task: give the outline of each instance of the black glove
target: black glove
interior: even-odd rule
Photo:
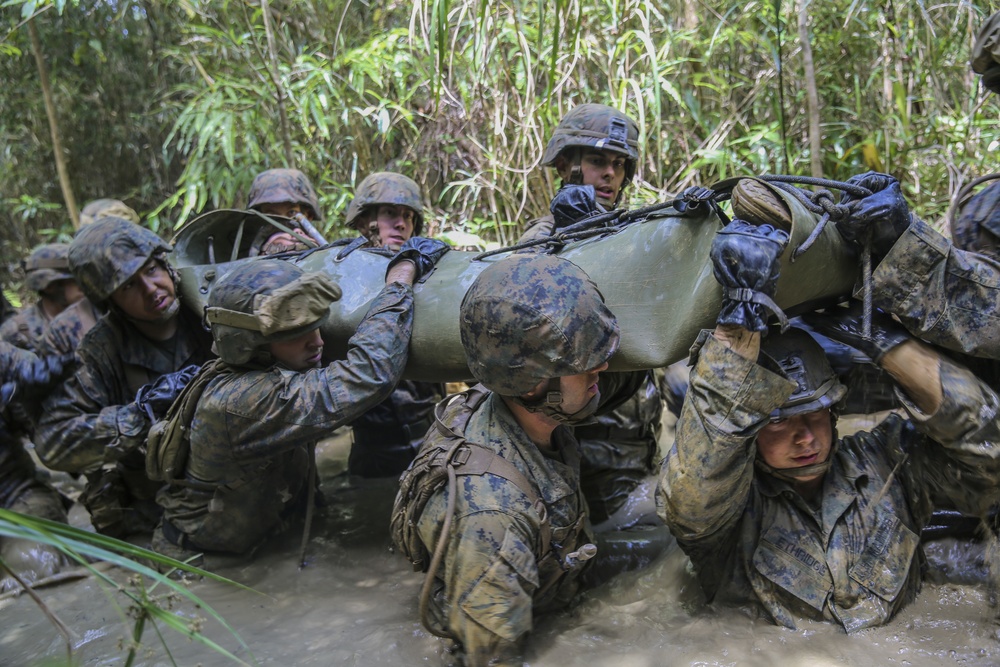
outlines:
[[[153,382],[142,386],[137,393],[135,402],[146,414],[152,422],[162,419],[165,415],[174,401],[188,383],[193,379],[200,369],[198,365],[190,365],[180,370],[163,375]]]
[[[736,219],[717,234],[713,241],[710,253],[714,275],[723,288],[723,304],[716,324],[739,326],[751,331],[760,332],[767,330],[767,309],[779,316],[783,327],[788,325],[785,316],[773,300],[780,267],[779,258],[786,246],[789,238],[786,232],[768,225],[755,226],[743,220]]]
[[[75,358],[72,353],[61,355],[49,355],[38,357],[26,353],[19,356],[19,360],[6,368],[2,375],[2,386],[0,386],[0,402],[3,406],[7,405],[15,393],[24,398],[28,398],[43,394],[63,379],[75,367]]]
[[[399,261],[410,260],[416,265],[418,281],[428,274],[444,254],[450,250],[450,246],[446,243],[439,240],[420,237],[412,237],[403,243],[396,255],[390,260],[387,269],[387,274]]]
[[[802,316],[803,320],[818,333],[831,339],[849,346],[863,353],[876,364],[891,350],[912,337],[902,326],[885,313],[877,309],[872,312],[871,339],[866,341],[862,333],[862,305],[858,302],[852,302],[851,307],[829,309],[824,313],[810,313]]]
[[[715,200],[716,193],[712,189],[700,186],[689,186],[683,190],[673,203],[673,207],[680,213],[698,210],[703,207],[702,205],[707,202],[710,207],[721,213]],[[724,220],[728,218],[721,218]]]
[[[908,206],[900,190],[899,182],[893,177],[876,171],[849,178],[847,183],[865,188],[872,191],[872,195],[859,199],[849,193],[845,192],[841,199],[841,205],[850,205],[851,211],[847,217],[836,222],[837,229],[844,239],[859,250],[864,246],[867,230],[871,230],[871,247],[874,258],[879,261],[887,254],[898,239],[910,225],[910,214]]]
[[[597,204],[594,186],[590,185],[564,185],[556,194],[550,203],[550,209],[555,221],[555,229],[561,229],[606,211]]]

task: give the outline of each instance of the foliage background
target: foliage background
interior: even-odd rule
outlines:
[[[39,31],[77,202],[108,196],[124,199],[164,236],[189,217],[212,208],[243,205],[254,174],[269,167],[296,166],[310,176],[319,191],[330,238],[347,234],[340,223],[356,184],[371,171],[390,169],[408,174],[422,186],[433,233],[457,230],[504,242],[515,238],[526,221],[544,213],[556,185],[553,174],[538,165],[546,139],[562,114],[576,104],[595,100],[623,108],[641,123],[643,156],[632,204],[660,199],[685,187],[741,174],[810,172],[808,84],[799,25],[803,17],[815,66],[823,175],[840,180],[873,167],[897,175],[917,212],[938,225],[954,193],[974,177],[997,170],[999,98],[983,93],[968,66],[969,49],[982,19],[1000,8],[1000,2],[901,2],[897,0],[660,0],[270,0],[111,0],[30,2],[7,0],[0,10],[0,200],[0,276],[9,288],[20,280],[9,268],[37,242],[72,234],[58,185],[40,86],[25,24],[29,16]],[[273,30],[273,55],[269,49],[265,7]]]

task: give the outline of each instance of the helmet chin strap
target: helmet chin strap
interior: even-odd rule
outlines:
[[[512,397],[513,401],[524,407],[527,411],[544,415],[562,424],[579,424],[589,419],[596,411],[599,405],[599,394],[594,396],[579,410],[573,413],[568,413],[560,408],[563,399],[559,378],[550,378],[546,390],[540,399],[527,401],[522,397]]]

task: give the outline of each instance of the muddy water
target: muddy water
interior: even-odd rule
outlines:
[[[534,667],[575,665],[629,667],[657,667],[665,665],[775,667],[895,665],[899,666],[1000,665],[997,610],[990,606],[984,584],[926,584],[919,598],[887,626],[849,637],[830,624],[807,623],[795,631],[776,627],[736,609],[706,607],[683,554],[675,548],[643,571],[625,574],[584,595],[574,610],[541,620],[529,642],[527,660]],[[403,557],[390,553],[387,526],[395,481],[351,483],[343,474],[343,443],[334,442],[322,450],[322,473],[328,504],[313,530],[307,568],[297,568],[298,534],[291,534],[249,559],[209,559],[208,566],[259,591],[249,593],[210,582],[193,582],[192,589],[224,616],[243,637],[260,665],[446,665],[439,640],[423,631],[417,619],[417,596],[422,576],[412,572]],[[111,600],[123,601],[88,579],[41,591],[44,600],[73,631],[77,665],[121,665],[125,657],[118,644],[130,629]],[[31,601],[24,597],[0,603],[0,665],[38,665],[65,656],[60,636]],[[205,648],[165,631],[168,647],[177,665],[226,665],[232,663]],[[983,581],[983,573],[962,563],[985,558],[963,543],[944,542],[934,547],[935,556],[970,581]],[[147,630],[138,665],[170,665],[154,634]],[[249,662],[251,656],[213,621],[205,621],[206,634]],[[205,614],[182,604],[181,611],[194,619]]]

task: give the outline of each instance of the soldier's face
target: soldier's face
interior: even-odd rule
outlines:
[[[378,234],[382,246],[397,252],[403,243],[411,238],[414,230],[415,212],[407,206],[381,204],[375,213]]]
[[[781,421],[767,424],[759,433],[757,437],[758,454],[766,464],[776,469],[796,468],[825,462],[829,456],[832,443],[832,422],[829,409],[797,415]],[[803,482],[813,481],[822,477],[823,473],[798,479]]]
[[[574,414],[588,405],[595,397],[599,398],[600,394],[597,382],[600,373],[608,368],[609,363],[605,362],[599,366],[583,373],[560,378],[560,388],[563,398],[560,406],[562,411],[568,414]]]
[[[271,353],[275,360],[290,370],[301,371],[319,367],[321,363],[324,344],[319,328],[294,338],[269,344]]]
[[[590,185],[594,187],[598,203],[607,208],[611,208],[616,200],[624,182],[626,159],[620,155],[607,150],[591,149],[586,149],[581,156],[580,165],[583,185]],[[564,182],[570,178],[572,165],[568,160],[564,159],[556,164],[557,170]]]
[[[76,281],[72,279],[64,279],[51,282],[41,294],[61,307],[64,308],[82,299],[84,295]]]
[[[128,317],[141,322],[155,323],[167,321],[176,316],[180,305],[176,299],[175,286],[166,268],[159,262],[151,258],[128,280],[112,293],[111,299]]]
[[[314,215],[310,206],[296,202],[280,202],[278,203],[269,203],[261,204],[256,207],[259,211],[267,215],[271,215],[290,218],[296,213],[300,213],[310,221],[313,221]]]

